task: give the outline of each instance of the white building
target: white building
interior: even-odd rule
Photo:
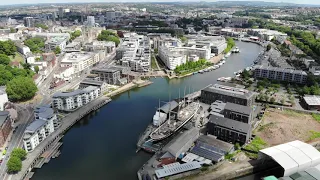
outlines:
[[[101,92],[100,88],[92,86],[90,86],[83,89],[78,89],[74,91],[70,92],[58,92],[53,95],[53,104],[52,102],[53,107],[59,110],[64,111],[73,111],[79,108],[93,100],[100,96]]]
[[[71,65],[70,67],[60,67],[58,71],[54,74],[54,78],[61,79],[65,81],[70,81],[73,77],[74,73],[74,69]]]
[[[67,36],[54,36],[56,37],[52,37],[48,38],[48,39],[45,43],[46,50],[47,49],[51,51],[55,50],[56,47],[59,47],[61,51],[63,51],[67,45],[67,43],[69,39],[69,37]]]
[[[253,36],[257,36],[261,39],[269,41],[278,36],[280,36],[285,39],[287,38],[287,34],[277,31],[273,30],[265,29],[251,29],[247,31],[248,34]]]
[[[17,43],[15,44],[18,52],[26,56],[28,52],[29,54],[31,52],[29,47],[26,46],[20,43]]]
[[[6,87],[2,86],[0,88],[0,111],[4,111],[5,107],[4,106],[6,102],[7,104],[8,100],[9,102],[7,94],[5,90],[5,88]]]
[[[101,52],[95,53],[97,52],[75,52],[71,53],[67,53],[61,61],[61,67],[73,67],[73,74],[78,74],[87,69],[95,64],[97,64],[101,59],[99,58],[103,57],[103,52],[99,53]]]
[[[87,25],[93,27],[95,26],[95,17],[93,16],[87,16]]]
[[[160,59],[162,60],[168,69],[173,70],[178,66],[182,64],[186,63],[186,55],[183,55],[182,53],[175,51],[171,51],[173,50],[169,48],[164,46],[160,46],[159,50],[158,51]]]
[[[24,145],[24,149],[28,152],[32,151],[46,138],[52,133],[54,132],[54,126],[53,119],[57,116],[48,116],[47,118],[37,119],[30,124],[26,129],[24,133],[23,141]]]

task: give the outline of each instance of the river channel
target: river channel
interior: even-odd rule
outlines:
[[[250,66],[262,50],[262,47],[252,43],[235,42],[241,51],[241,53],[231,55],[223,66],[216,70],[202,74],[195,75],[180,79],[175,79],[169,80],[165,78],[152,78],[153,84],[146,87],[134,89],[114,97],[112,102],[106,105],[99,110],[90,114],[81,120],[68,131],[63,138],[63,145],[60,150],[62,154],[57,158],[53,159],[41,168],[36,170],[32,180],[132,180],[137,180],[136,171],[152,156],[144,152],[136,153],[136,143],[139,136],[151,121],[159,100],[168,101],[169,97],[173,98],[177,98],[179,94],[179,89],[182,96],[185,88],[187,92],[200,89],[210,84],[216,83],[216,79],[220,77],[233,76],[234,72],[244,68]]]

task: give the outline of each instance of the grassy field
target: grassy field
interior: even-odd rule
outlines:
[[[14,58],[11,56],[9,56],[10,60],[13,61],[24,62],[25,61],[23,56],[18,53],[17,52]]]

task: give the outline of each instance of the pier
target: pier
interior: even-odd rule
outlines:
[[[51,134],[32,151],[28,153],[26,159],[22,163],[22,167],[21,171],[16,174],[12,176],[12,180],[21,180],[32,177],[33,172],[30,171],[34,168],[40,168],[44,163],[48,163],[51,157],[55,157],[60,154],[58,150],[62,143],[58,141],[60,141],[64,133],[85,116],[91,112],[96,110],[100,108],[111,101],[111,99],[107,97],[100,97],[94,100],[88,104],[80,108],[76,111],[70,114],[63,118],[60,128],[59,128]]]

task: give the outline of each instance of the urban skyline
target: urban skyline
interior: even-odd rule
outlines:
[[[0,5],[8,5],[27,4],[36,4],[55,3],[106,3],[115,2],[119,3],[132,2],[136,3],[139,2],[198,2],[195,0],[186,0],[182,1],[176,0],[150,0],[152,1],[146,0],[121,0],[117,1],[111,0],[70,0],[66,1],[62,0],[30,0],[27,2],[21,2],[21,0],[13,0],[9,2],[7,1],[0,2]],[[264,2],[283,3],[305,4],[316,5],[320,5],[320,1],[316,0],[307,0],[303,1],[295,0],[268,0],[264,1],[258,0],[249,0],[251,1],[255,1],[260,2],[258,1]],[[203,0],[206,2],[216,2],[218,1],[212,0]],[[223,0],[226,1],[247,1],[245,0]]]

